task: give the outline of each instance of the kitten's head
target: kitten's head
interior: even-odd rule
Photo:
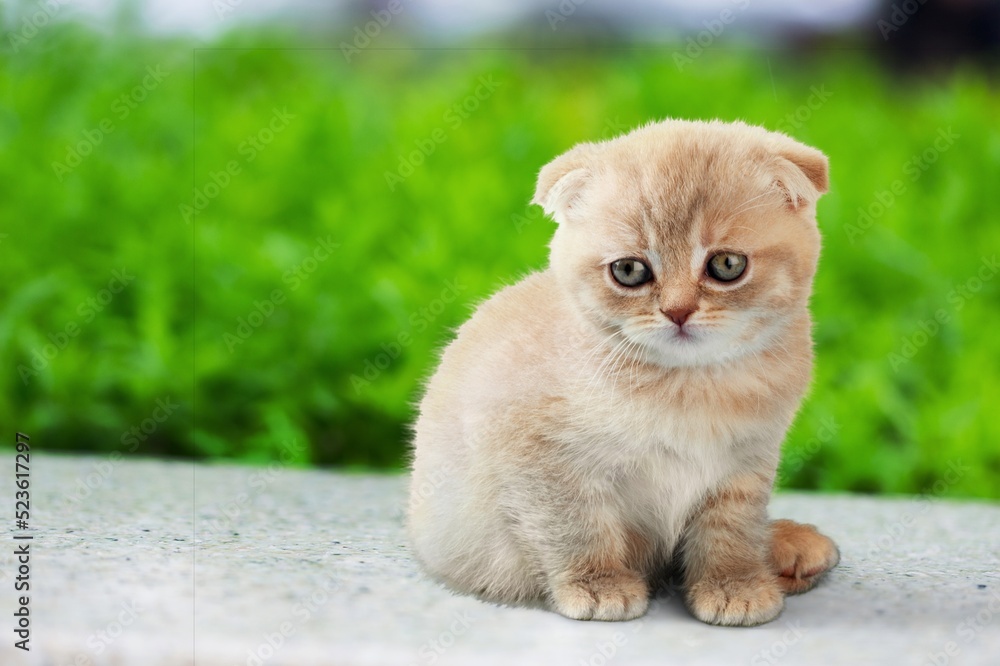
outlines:
[[[739,123],[666,120],[600,144],[580,144],[541,169],[534,201],[560,224],[551,243],[551,270],[580,313],[610,335],[631,342],[632,351],[665,366],[706,365],[741,357],[780,342],[780,332],[807,315],[806,308],[820,247],[814,204],[829,185],[826,156],[781,134]]]

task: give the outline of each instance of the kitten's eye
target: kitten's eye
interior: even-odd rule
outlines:
[[[708,273],[715,279],[725,282],[729,282],[738,279],[744,272],[747,265],[747,256],[733,253],[720,253],[711,257],[708,263],[707,268]]]
[[[615,261],[611,265],[611,273],[615,280],[620,284],[627,287],[635,287],[645,283],[652,279],[652,274],[649,268],[641,261],[634,259],[623,259]]]

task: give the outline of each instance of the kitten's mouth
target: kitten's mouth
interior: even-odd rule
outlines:
[[[694,331],[688,326],[672,326],[668,329],[666,329],[669,341],[679,341],[685,344],[693,343],[697,341],[698,337]]]

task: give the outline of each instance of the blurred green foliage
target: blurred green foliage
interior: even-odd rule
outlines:
[[[1000,96],[984,75],[968,69],[936,81],[898,80],[855,52],[834,49],[809,57],[748,50],[710,50],[679,71],[669,48],[538,50],[364,50],[347,61],[340,50],[267,49],[260,34],[237,30],[205,49],[177,39],[106,36],[70,25],[53,25],[35,42],[0,53],[0,295],[0,422],[31,434],[38,448],[270,460],[294,439],[299,463],[395,467],[403,465],[413,402],[451,331],[487,295],[544,264],[552,225],[527,203],[539,167],[577,142],[612,136],[648,120],[668,117],[740,119],[783,130],[829,153],[833,188],[818,206],[825,247],[814,298],[818,363],[814,387],[787,441],[781,481],[787,487],[874,492],[927,492],[953,465],[963,472],[932,491],[953,496],[1000,497],[1000,426],[989,410],[1000,403],[997,282],[994,260],[1000,241],[995,188],[1000,179]],[[114,271],[135,275],[123,289]]]

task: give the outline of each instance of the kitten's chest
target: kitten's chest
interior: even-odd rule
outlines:
[[[684,419],[677,419],[660,429],[660,436],[651,436],[642,441],[634,439],[619,446],[616,459],[608,461],[614,482],[609,486],[610,498],[622,522],[639,529],[664,552],[672,551],[690,518],[707,496],[741,467],[740,456],[727,438],[707,435],[703,427],[687,423]]]
[[[618,388],[599,407],[588,411],[609,430],[608,435],[619,442],[623,449],[632,449],[638,456],[645,452],[667,451],[686,457],[698,458],[700,454],[710,458],[721,454],[732,447],[746,429],[756,427],[758,419],[748,418],[734,407],[730,391],[712,391],[710,387],[647,387],[633,388],[627,384]]]
[[[749,439],[757,441],[780,438],[780,431],[787,423],[791,412],[783,408],[784,402],[769,384],[757,374],[735,370],[727,373],[716,370],[679,369],[665,375],[650,371],[645,377],[624,375],[615,378],[599,396],[581,401],[575,406],[577,414],[582,416],[596,432],[616,443],[620,450],[642,455],[646,452],[667,451],[701,464],[736,453],[742,443]]]
[[[740,432],[726,415],[710,408],[664,404],[644,406],[637,400],[627,412],[629,427],[619,433],[619,456],[631,473],[632,484],[638,492],[645,490],[657,497],[672,496],[676,499],[698,497],[739,468],[743,455]]]
[[[655,392],[633,392],[629,399],[620,398],[589,410],[588,416],[594,437],[587,442],[588,458],[595,464],[591,471],[613,481],[607,488],[613,495],[619,511],[632,524],[647,526],[669,545],[676,538],[690,514],[707,495],[733,474],[746,470],[748,458],[758,456],[760,444],[768,438],[762,435],[759,421],[749,421],[723,404],[690,395],[665,395]]]

